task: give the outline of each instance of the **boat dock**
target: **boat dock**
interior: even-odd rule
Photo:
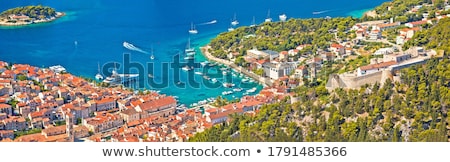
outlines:
[[[204,54],[207,59],[220,63],[232,68],[238,72],[243,74],[257,81],[265,86],[272,86],[273,84],[273,83],[270,79],[259,76],[237,65],[230,61],[222,59],[217,58],[211,55],[208,51],[208,49],[212,48],[210,46],[206,46],[200,48],[203,54]]]

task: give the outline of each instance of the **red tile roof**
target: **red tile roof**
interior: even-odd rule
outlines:
[[[168,96],[168,97],[161,98],[156,100],[144,103],[139,105],[140,108],[144,110],[155,109],[162,107],[167,106],[174,104],[178,103],[177,102],[172,96]]]
[[[11,108],[12,106],[8,104],[2,104],[4,103],[0,104],[0,109]]]
[[[335,48],[343,48],[343,46],[339,44],[334,43],[330,45],[332,46],[330,47]]]
[[[97,100],[96,103],[98,104],[102,104],[114,102],[116,100],[113,98],[102,98],[101,100]]]

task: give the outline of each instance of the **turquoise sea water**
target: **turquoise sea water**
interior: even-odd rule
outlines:
[[[26,5],[35,5],[40,4],[50,6],[66,13],[67,15],[53,22],[22,27],[0,27],[0,60],[16,63],[25,63],[40,67],[44,67],[61,64],[72,74],[93,78],[97,72],[97,62],[103,65],[109,62],[123,62],[123,52],[131,53],[131,61],[143,64],[150,62],[155,63],[154,80],[159,81],[169,81],[169,87],[156,89],[166,94],[180,96],[179,101],[187,105],[206,98],[219,96],[224,91],[231,90],[226,88],[208,88],[203,85],[198,88],[191,87],[181,88],[176,87],[171,72],[168,78],[161,77],[161,62],[173,62],[173,56],[184,50],[188,38],[191,37],[192,46],[197,47],[196,61],[202,61],[206,59],[200,54],[198,47],[206,44],[219,33],[226,31],[234,14],[240,23],[238,26],[250,25],[254,16],[257,24],[263,22],[269,10],[273,19],[278,21],[278,15],[285,13],[289,18],[301,18],[349,16],[360,17],[363,12],[380,4],[387,0],[373,0],[369,1],[353,0],[338,1],[334,0],[301,1],[295,0],[267,0],[263,1],[251,0],[243,0],[212,1],[208,0],[174,1],[151,0],[145,1],[130,0],[126,1],[94,0],[38,0],[16,1],[0,1],[0,10]],[[150,52],[152,48],[156,60],[149,60],[150,55],[126,49],[122,45],[124,41],[129,42],[145,51]],[[190,36],[188,32],[191,22],[195,23],[200,34]],[[181,80],[186,80],[187,72],[180,71]],[[241,92],[227,96],[228,98],[241,97]],[[218,20],[215,24],[203,24],[213,20]],[[195,80],[202,81],[200,75],[195,75]],[[233,81],[240,82],[240,77],[233,77]],[[262,86],[254,84],[259,90]],[[312,14],[318,11],[322,14]]]

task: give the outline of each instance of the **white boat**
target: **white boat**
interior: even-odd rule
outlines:
[[[141,49],[137,47],[132,44],[127,42],[123,42],[123,46],[128,49],[134,51],[140,52],[146,54],[148,54],[148,52]]]
[[[217,81],[217,79],[216,78],[212,78],[211,81],[212,83],[216,83]]]
[[[186,60],[191,60],[195,58],[192,56],[187,56],[183,58]]]
[[[238,92],[240,92],[244,89],[240,88],[234,88],[233,91]]]
[[[208,61],[205,61],[200,63],[202,65],[200,66],[205,66],[209,64],[209,62]]]
[[[225,71],[222,72],[223,75],[227,75],[227,72]]]
[[[153,46],[152,46],[150,59],[153,60],[155,59],[153,52]]]
[[[149,79],[150,78],[151,78],[155,77],[151,74],[148,74]]]
[[[252,93],[256,92],[257,88],[255,87],[253,88],[252,88],[246,91],[248,93]]]
[[[55,65],[57,66],[52,66],[48,68],[56,73],[66,72],[66,70],[63,66],[59,65]]]
[[[198,32],[195,28],[195,26],[192,22],[191,25],[191,29],[189,31],[190,34],[197,34]]]
[[[223,83],[223,86],[228,88],[233,87],[236,85],[232,83]]]
[[[222,95],[229,95],[233,93],[233,91],[226,91],[222,92]]]
[[[192,53],[195,54],[195,49],[191,47],[190,41],[190,37],[188,40],[188,41],[185,51],[186,54]]]
[[[239,24],[239,23],[236,18],[236,14],[234,14],[234,17],[231,23],[232,26],[235,26]]]
[[[234,28],[233,27],[229,27],[228,30],[229,32],[234,31]]]
[[[272,20],[272,18],[270,16],[270,10],[268,10],[268,12],[267,16],[265,20],[265,22],[271,22]]]
[[[280,21],[285,22],[287,18],[286,14],[283,14],[279,16]]]
[[[204,75],[202,74],[204,73],[200,72],[196,71],[198,72],[193,72],[198,75]]]
[[[182,70],[185,71],[190,71],[192,69],[190,67],[186,65],[187,66],[182,67]]]
[[[256,25],[255,21],[255,17],[253,15],[252,25],[251,23],[250,27],[255,27]]]
[[[102,75],[101,74],[100,70],[100,66],[98,62],[98,72],[95,77],[97,80],[103,80],[104,79]]]
[[[241,80],[243,81],[241,82],[248,82],[250,80],[246,78],[245,78]]]

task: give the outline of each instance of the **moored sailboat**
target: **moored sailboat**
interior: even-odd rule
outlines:
[[[198,32],[199,31],[195,29],[195,26],[192,22],[191,24],[191,29],[189,31],[190,34],[197,34]]]

